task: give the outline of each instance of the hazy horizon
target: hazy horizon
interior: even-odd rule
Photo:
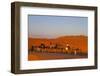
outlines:
[[[67,36],[64,36],[54,37],[55,38],[51,37],[53,38],[47,37],[30,37],[28,38],[39,39],[56,39],[62,37],[83,37],[81,36],[85,37],[89,37],[85,35],[65,35]]]
[[[74,17],[70,16],[52,16],[36,15],[29,15],[28,18],[28,36],[32,38],[56,38],[62,36],[87,36],[88,34],[88,18],[86,17],[76,17],[72,16]]]

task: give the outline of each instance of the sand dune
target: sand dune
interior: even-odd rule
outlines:
[[[50,43],[55,44],[60,44],[64,46],[67,44],[69,44],[71,48],[77,48],[81,49],[82,52],[87,53],[88,49],[88,40],[87,36],[84,36],[81,35],[77,36],[64,36],[53,39],[41,38],[28,38],[28,45],[30,49],[32,45],[38,46],[42,43],[46,45],[47,46],[51,45],[50,44]]]

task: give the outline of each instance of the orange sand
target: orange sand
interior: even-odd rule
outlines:
[[[64,37],[59,37],[54,39],[50,39],[36,38],[28,38],[28,48],[30,49],[32,45],[38,46],[42,43],[46,45],[47,46],[51,45],[49,44],[51,43],[56,44],[60,44],[64,46],[67,44],[69,44],[71,48],[77,48],[82,49],[80,50],[84,53],[87,53],[88,51],[88,40],[87,36],[62,36]],[[44,53],[39,54],[37,53],[32,53],[34,54],[29,54],[28,59],[29,60],[39,60],[54,59],[62,59],[66,58],[64,59],[71,58],[83,58],[81,57],[75,56],[77,57],[73,56],[74,57],[70,56],[69,57],[67,56],[61,56],[59,55],[58,57],[53,55],[47,55],[43,56],[42,54]],[[50,57],[51,56],[53,57]]]

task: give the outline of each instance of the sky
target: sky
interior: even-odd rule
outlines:
[[[87,17],[83,17],[67,16],[53,16],[47,15],[49,16],[45,15],[29,15],[28,18],[28,36],[34,38],[55,38],[57,37],[71,35],[69,36],[76,35],[83,35],[87,36],[88,34],[88,19]]]

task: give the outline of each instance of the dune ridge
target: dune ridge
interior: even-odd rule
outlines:
[[[72,35],[73,36],[69,35],[71,36],[61,36],[53,39],[52,37],[51,39],[45,38],[28,38],[28,48],[31,48],[32,45],[38,46],[42,43],[46,45],[47,46],[51,45],[50,44],[50,43],[55,44],[60,44],[64,46],[67,44],[69,44],[71,48],[78,48],[82,50],[82,52],[87,53],[88,49],[88,37],[83,35],[74,35],[76,36]]]

